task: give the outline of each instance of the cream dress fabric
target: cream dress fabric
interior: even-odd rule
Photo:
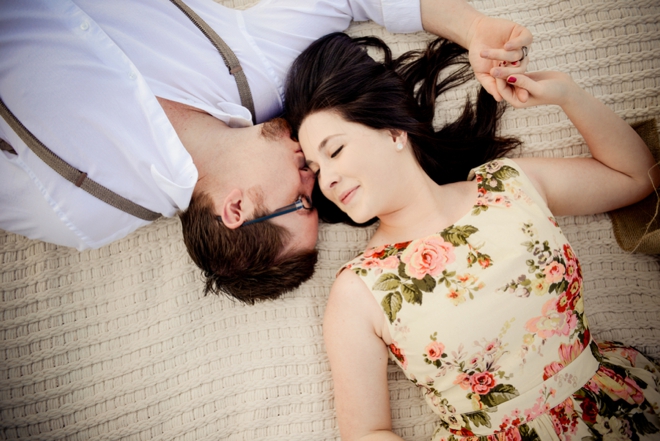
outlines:
[[[477,185],[473,209],[452,225],[433,235],[411,241],[371,248],[345,266],[360,276],[381,306],[389,322],[393,341],[388,347],[392,359],[403,369],[407,378],[417,386],[441,421],[432,439],[439,441],[478,436],[495,440],[501,434],[508,439],[541,440],[593,438],[619,440],[657,439],[660,435],[660,394],[658,368],[635,350],[619,344],[602,344],[602,352],[592,340],[582,297],[582,273],[578,259],[553,216],[531,182],[512,159],[492,161],[472,171]]]

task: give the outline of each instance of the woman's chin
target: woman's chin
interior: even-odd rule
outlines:
[[[368,222],[372,220],[374,216],[367,216],[354,213],[352,214],[345,211],[344,212],[351,220],[357,224],[363,224]]]

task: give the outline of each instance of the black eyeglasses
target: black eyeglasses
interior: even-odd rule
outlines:
[[[303,209],[308,210],[314,209],[308,197],[304,196],[300,196],[295,202],[286,206],[280,208],[267,215],[251,220],[245,222],[240,226],[244,226],[260,222],[276,217]],[[222,223],[222,218],[218,215],[217,219]]]

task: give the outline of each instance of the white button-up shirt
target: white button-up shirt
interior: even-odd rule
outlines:
[[[198,108],[234,127],[251,125],[251,114],[241,105],[237,85],[214,46],[174,4],[164,0],[29,0],[4,0],[0,2],[0,97],[17,118],[45,145],[78,170],[118,194],[153,211],[171,216],[188,206],[198,176],[196,168],[155,97],[157,96]],[[289,67],[295,57],[314,40],[330,32],[346,30],[351,21],[373,20],[393,32],[415,32],[422,29],[419,2],[394,0],[266,0],[245,11],[232,10],[210,0],[186,0],[187,4],[219,34],[240,60],[251,89],[258,123],[276,116],[282,111],[283,85]],[[38,158],[0,117],[0,137],[14,147],[18,155],[0,151],[0,228],[29,237],[81,249],[99,247],[122,237],[148,223],[108,205],[65,180]]]

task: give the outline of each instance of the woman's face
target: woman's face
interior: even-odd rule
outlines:
[[[363,125],[346,121],[342,117],[331,111],[320,111],[305,118],[299,130],[299,140],[309,168],[317,174],[318,181],[323,194],[356,222],[361,223],[382,215],[393,209],[389,202],[392,187],[400,184],[397,179],[397,161],[401,159],[401,152],[396,149],[397,142],[405,143],[405,139],[400,135],[395,137],[390,130],[376,130]]]

